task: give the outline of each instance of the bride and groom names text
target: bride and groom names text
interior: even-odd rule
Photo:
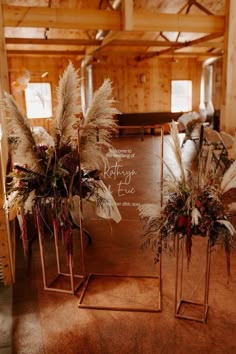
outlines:
[[[122,156],[122,158],[131,159],[135,157],[135,153],[132,153],[132,150],[128,149],[129,150],[115,150],[112,156],[118,158],[118,161],[111,165],[108,164],[105,168],[104,175],[105,179],[111,180],[118,181],[117,186],[117,191],[118,197],[121,197],[127,195],[134,194],[135,192],[135,188],[131,186],[132,179],[137,173],[133,168],[129,169],[125,168],[119,163],[119,160]]]

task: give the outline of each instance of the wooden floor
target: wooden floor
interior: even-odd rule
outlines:
[[[16,280],[12,297],[12,316],[13,321],[12,342],[3,346],[0,338],[0,353],[11,353],[24,354],[156,354],[206,354],[232,354],[236,353],[236,337],[235,333],[236,319],[236,255],[232,254],[231,263],[232,276],[229,283],[226,274],[226,265],[223,249],[218,249],[212,253],[208,322],[205,323],[174,318],[175,257],[164,253],[162,259],[162,312],[118,311],[77,308],[81,289],[74,295],[62,294],[43,290],[38,240],[33,242],[32,255],[28,262],[24,259],[21,243],[17,240],[17,257]],[[90,206],[84,206],[85,226],[92,236],[92,244],[87,242],[85,256],[87,273],[102,273],[138,275],[158,275],[158,264],[154,264],[154,255],[150,249],[141,249],[142,237],[142,226],[138,216],[137,207],[138,203],[160,202],[160,137],[145,136],[143,142],[139,136],[117,138],[114,142],[116,150],[106,171],[106,182],[110,187],[122,213],[122,220],[119,224],[98,218]],[[158,306],[158,280],[141,278],[135,280],[131,278],[124,282],[117,278],[101,277],[95,278],[86,292],[85,303],[95,305],[130,306],[138,308]],[[200,296],[202,283],[204,276],[204,245],[196,239],[193,246],[190,268],[194,272],[192,281],[186,283],[188,296],[193,298]],[[196,155],[194,143],[188,140],[183,149],[184,161],[190,170],[194,168]],[[165,144],[164,157],[169,166],[176,168],[167,144]],[[49,252],[51,246],[49,237],[46,241],[49,268],[53,266],[53,252]],[[80,269],[77,245],[75,240],[75,268]],[[10,302],[10,296],[3,301]],[[1,326],[0,334],[4,333]]]

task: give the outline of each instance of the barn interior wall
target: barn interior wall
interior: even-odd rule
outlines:
[[[110,78],[113,84],[113,95],[117,103],[117,108],[122,112],[144,112],[167,111],[171,111],[171,99],[170,94],[171,80],[192,80],[193,93],[192,98],[192,109],[197,111],[199,107],[200,95],[201,64],[198,60],[191,58],[187,58],[175,60],[171,58],[164,58],[154,57],[148,60],[138,61],[133,57],[121,56],[102,57],[92,63],[93,85],[94,91],[100,86],[105,78]],[[76,56],[66,57],[44,56],[40,57],[30,56],[10,56],[8,59],[9,77],[11,86],[23,70],[29,70],[31,75],[31,82],[50,82],[52,90],[53,116],[55,116],[56,100],[56,89],[59,78],[68,64],[70,59],[76,68],[80,70],[81,62]],[[12,92],[16,101],[25,113],[25,107],[24,90],[17,92]],[[49,131],[51,119],[39,119],[31,119],[32,125],[38,125],[43,126]],[[213,92],[213,104],[219,107],[220,89],[219,81],[214,87]],[[220,63],[219,66],[213,80],[219,80],[220,74]],[[45,71],[49,74],[44,78],[40,77]]]

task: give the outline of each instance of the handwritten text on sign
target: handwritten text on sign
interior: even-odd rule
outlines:
[[[133,169],[129,169],[123,166],[120,162],[121,158],[132,159],[135,157],[135,153],[132,153],[132,150],[128,149],[129,150],[115,150],[108,156],[111,156],[116,158],[119,159],[110,165],[109,164],[105,167],[104,176],[106,180],[110,180],[117,181],[117,191],[118,197],[121,197],[126,195],[133,194],[135,193],[135,189],[132,185],[132,178],[138,173]]]

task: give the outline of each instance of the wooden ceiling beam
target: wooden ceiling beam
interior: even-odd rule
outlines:
[[[6,44],[25,45],[54,45],[69,46],[73,45],[82,46],[97,46],[101,44],[103,40],[83,39],[47,39],[47,40],[39,38],[31,39],[33,38],[5,38]],[[173,41],[143,40],[129,39],[125,40],[113,39],[109,44],[109,46],[136,47],[169,47],[178,48],[180,43]],[[213,47],[222,49],[224,45],[223,41],[216,41],[218,42],[210,41],[202,41],[199,43],[192,44],[192,46]]]
[[[85,56],[85,54],[86,54],[84,50],[49,50],[51,49],[45,50],[37,50],[34,49],[30,50],[7,50],[7,54],[8,56],[11,55],[58,55],[63,56],[80,55]]]
[[[112,46],[133,46],[137,47],[141,46],[148,47],[178,47],[179,45],[179,43],[171,41],[167,41],[149,40],[132,40],[134,39],[128,40],[122,40],[116,39],[118,40],[114,40],[109,44]]]
[[[202,15],[180,14],[167,14],[161,13],[147,12],[140,10],[136,10],[134,13],[134,29],[138,31],[163,32],[184,32],[203,33],[207,33],[224,32],[224,16],[210,16]]]
[[[91,9],[76,9],[33,7],[20,7],[3,5],[3,18],[5,27],[25,27],[48,28],[62,28],[67,29],[96,30],[100,29],[107,30],[118,31],[122,30],[122,11],[111,11]],[[223,16],[190,15],[182,14],[168,14],[143,11],[144,10],[133,10],[133,31],[143,31],[158,32],[162,31],[171,32],[175,31],[180,32],[209,33],[224,32],[225,21]]]
[[[6,45],[7,44],[22,44],[43,45],[70,45],[89,46],[98,45],[102,43],[102,41],[101,40],[89,39],[64,39],[60,38],[55,39],[51,38],[52,39],[35,38],[16,38],[8,37],[10,38],[5,38]]]
[[[24,27],[47,28],[79,29],[84,30],[95,30],[99,29],[110,30],[120,30],[120,12],[118,11],[96,10],[98,9],[58,8],[34,7],[24,7],[3,5],[3,11],[4,27]]]
[[[130,52],[129,50],[125,51],[119,51],[113,52],[105,50],[100,52],[96,53],[94,57],[98,59],[100,58],[113,56],[120,55],[124,56],[124,55],[128,56],[132,56],[135,55],[137,61],[141,61],[146,59],[150,59],[156,57],[163,59],[162,58],[178,57],[183,58],[189,58],[189,57],[194,58],[205,57],[203,58],[214,57],[222,57],[223,55],[222,53],[202,52],[176,52],[171,54],[171,53],[164,54],[160,56],[159,53],[161,52],[154,52],[146,53],[145,55],[145,59],[142,55],[142,53],[134,52]]]

